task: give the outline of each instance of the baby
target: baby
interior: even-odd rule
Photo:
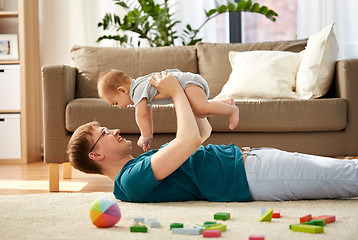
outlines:
[[[220,100],[208,100],[209,94],[209,88],[205,80],[200,75],[187,72],[182,72],[176,69],[170,69],[160,73],[153,73],[134,79],[131,78],[123,72],[115,69],[111,69],[101,73],[97,85],[99,96],[105,100],[109,104],[124,108],[130,105],[135,105],[135,111],[136,121],[141,133],[141,135],[137,143],[138,146],[143,148],[144,151],[149,151],[153,137],[152,111],[151,104],[158,104],[160,105],[173,103],[170,98],[163,98],[159,93],[156,88],[149,83],[149,78],[154,78],[160,74],[164,77],[176,77],[184,90],[196,118],[204,118],[211,115],[227,115],[229,118],[229,129],[233,129],[238,125],[239,119],[239,109],[235,104],[234,99]]]

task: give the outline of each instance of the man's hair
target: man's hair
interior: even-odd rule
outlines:
[[[101,166],[91,159],[89,157],[89,152],[94,143],[92,138],[93,134],[95,128],[101,126],[97,121],[93,121],[83,125],[77,128],[70,139],[68,144],[67,151],[68,156],[72,166],[77,169],[83,172],[91,174],[103,174]]]
[[[98,93],[100,97],[103,97],[104,93],[112,92],[116,92],[117,88],[121,86],[130,84],[130,79],[127,74],[119,70],[111,69],[109,69],[104,71],[99,74],[98,82],[97,83]]]

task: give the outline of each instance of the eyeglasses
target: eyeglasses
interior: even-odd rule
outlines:
[[[103,128],[102,132],[98,139],[96,141],[93,146],[90,150],[89,153],[92,152],[92,151],[96,145],[103,135],[108,134],[110,133],[108,129],[107,128]]]

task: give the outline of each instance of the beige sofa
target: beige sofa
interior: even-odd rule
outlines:
[[[54,166],[68,161],[66,154],[66,146],[73,131],[82,124],[95,120],[110,128],[120,128],[122,135],[133,142],[134,155],[141,154],[141,149],[135,145],[140,133],[134,118],[134,108],[119,109],[108,104],[98,97],[96,86],[98,73],[109,68],[121,69],[133,78],[152,72],[173,68],[200,74],[208,81],[212,98],[218,94],[232,72],[228,57],[228,51],[273,50],[280,50],[298,52],[304,49],[307,42],[306,40],[269,42],[246,44],[229,44],[199,43],[195,46],[150,48],[111,48],[76,46],[70,51],[76,67],[61,65],[47,65],[42,68],[44,115],[44,160]],[[213,129],[212,135],[205,143],[222,144],[234,143],[239,146],[263,147],[262,146],[274,147],[286,150],[329,156],[339,156],[358,155],[358,59],[337,61],[332,87],[328,94],[320,99],[308,100],[286,99],[264,100],[235,100],[240,109],[240,124],[234,131],[228,130],[228,119],[220,116],[208,117]],[[171,105],[166,106],[153,106],[154,134],[153,148],[157,148],[174,137],[176,129],[175,114]],[[54,176],[52,182],[55,191],[58,180],[55,169],[49,175]]]

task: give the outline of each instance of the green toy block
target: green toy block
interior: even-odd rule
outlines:
[[[221,230],[222,232],[227,230],[227,229],[226,225],[220,224],[221,223],[213,225],[212,225],[208,227],[205,228],[205,230]]]
[[[261,216],[258,221],[261,222],[270,222],[272,218],[273,214],[273,209],[271,208],[267,211],[266,212],[266,213]]]
[[[170,226],[170,230],[172,230],[174,228],[183,228],[184,224],[182,223],[171,223]]]
[[[204,226],[199,224],[196,224],[192,227],[195,228],[205,229],[205,227]]]
[[[293,224],[289,226],[292,231],[300,232],[313,233],[323,233],[324,231],[324,227],[322,226],[311,225],[301,224]]]
[[[223,212],[219,212],[214,214],[214,219],[217,220],[226,220],[230,219],[230,213]]]
[[[137,224],[130,227],[130,232],[141,232],[146,233],[147,231],[147,227],[143,225]]]
[[[312,225],[325,226],[326,224],[326,219],[313,219],[308,222],[303,223],[301,224]]]
[[[218,223],[216,222],[210,221],[206,221],[203,223],[203,227],[205,228],[210,226],[215,225]]]

